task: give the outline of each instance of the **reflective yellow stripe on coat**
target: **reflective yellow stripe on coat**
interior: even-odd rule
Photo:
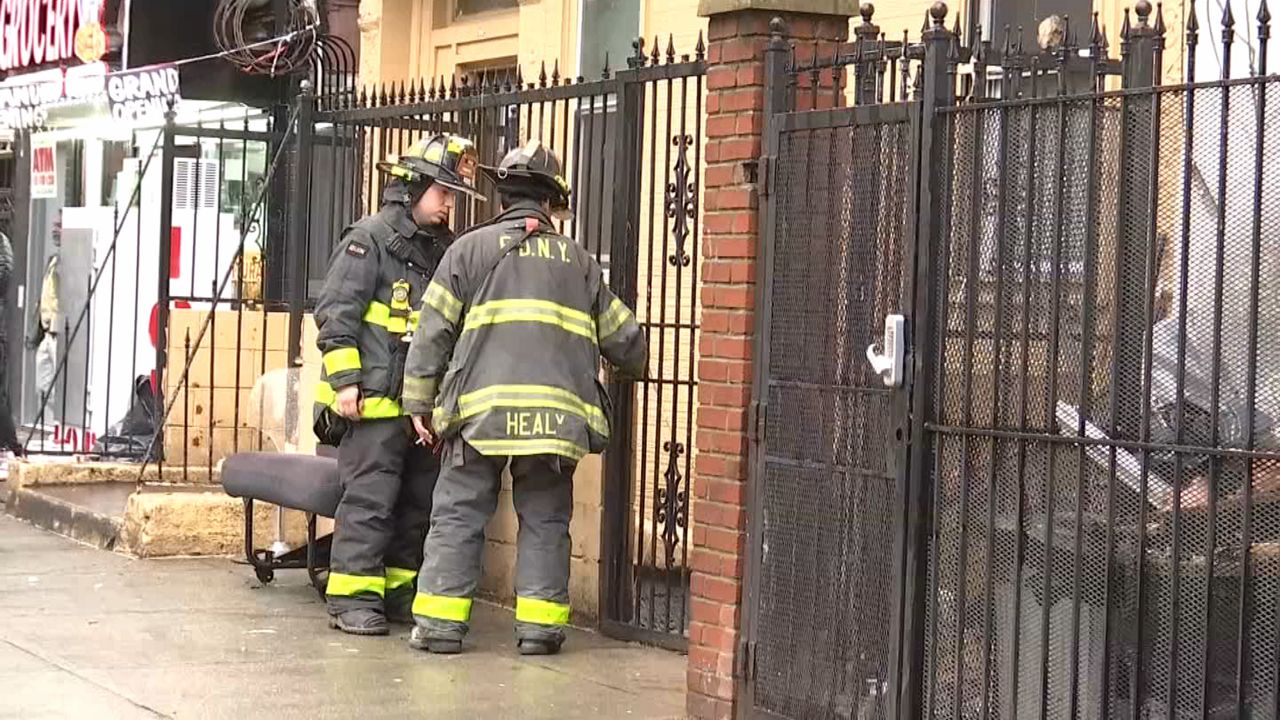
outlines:
[[[558,455],[577,461],[588,454],[588,449],[570,441],[554,438],[530,438],[526,439],[502,439],[492,440],[470,439],[466,442],[481,454],[491,457],[509,456]]]
[[[584,400],[573,393],[558,387],[539,385],[494,385],[458,397],[458,415],[460,419],[466,419],[497,407],[553,409],[570,413],[584,419],[592,430],[606,437],[609,433],[609,425],[602,408]]]
[[[416,329],[419,321],[419,315],[417,311],[410,312],[408,316],[393,314],[391,307],[378,301],[372,301],[363,316],[365,322],[382,327],[393,334],[402,335],[411,330]]]
[[[325,372],[330,375],[353,370],[360,370],[362,366],[360,354],[358,348],[339,348],[324,354],[323,361]]]
[[[429,285],[423,299],[424,303],[438,312],[451,324],[457,324],[462,308],[462,302],[455,297],[451,291],[442,285],[433,281]]]
[[[547,324],[596,342],[596,323],[588,314],[558,303],[534,299],[505,299],[487,302],[476,306],[468,311],[464,324],[463,333],[487,325],[521,322]]]
[[[402,417],[404,413],[401,404],[393,399],[382,397],[366,397],[363,401],[363,411],[361,417],[365,419],[380,419]],[[327,381],[320,381],[316,387],[314,402],[337,410],[336,403],[336,391]]]
[[[615,298],[606,312],[601,315],[599,322],[599,340],[605,340],[621,329],[632,316],[630,308],[625,305],[622,300]]]

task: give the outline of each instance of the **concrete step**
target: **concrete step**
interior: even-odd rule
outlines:
[[[129,498],[138,488],[137,482],[103,482],[60,485],[35,485],[14,487],[9,494],[6,512],[40,527],[99,548],[110,550],[115,548],[124,525],[124,517]]]
[[[242,553],[244,524],[242,502],[206,485],[187,486],[139,484],[129,480],[60,484],[11,484],[5,512],[39,527],[105,550],[117,550],[141,557],[158,557],[182,555],[236,555]],[[261,536],[274,527],[270,505],[260,503],[255,514]],[[290,524],[291,536],[296,543],[305,531],[299,512]]]

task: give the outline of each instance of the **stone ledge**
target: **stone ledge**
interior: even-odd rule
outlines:
[[[10,463],[9,485],[14,489],[33,486],[82,484],[112,482],[138,482],[140,464],[79,461],[74,462],[18,461]],[[192,467],[185,469],[175,466],[165,466],[162,470],[151,462],[142,479],[144,483],[187,484],[201,485],[214,489],[220,488],[220,478],[216,468],[211,474],[208,468]]]
[[[24,520],[38,527],[104,550],[112,550],[116,548],[122,521],[120,517],[88,509],[30,488],[13,488],[9,495],[6,511],[14,517]]]
[[[130,496],[126,509],[119,548],[137,557],[208,556],[244,556],[244,504],[241,499],[228,496],[220,492],[190,489],[186,491],[166,490],[156,485]],[[276,516],[274,506],[264,502],[254,502],[255,547],[268,547],[274,538]],[[285,515],[285,540],[292,548],[305,544],[306,532],[305,513],[290,509]]]
[[[858,13],[858,7],[854,0],[698,0],[698,15],[704,17],[742,11],[759,10],[780,13],[794,13],[853,17]]]

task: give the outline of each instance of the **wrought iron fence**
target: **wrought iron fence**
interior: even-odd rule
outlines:
[[[29,453],[41,455],[84,455],[127,460],[162,457],[166,442],[175,447],[171,455],[187,463],[186,439],[200,458],[213,447],[203,439],[212,436],[212,399],[191,397],[169,421],[183,423],[180,429],[161,425],[158,387],[181,373],[165,373],[169,354],[181,359],[197,353],[189,346],[194,317],[231,303],[243,315],[239,292],[215,295],[214,280],[238,260],[242,228],[259,222],[244,210],[261,196],[250,188],[252,177],[261,177],[269,160],[270,118],[247,111],[184,116],[190,127],[142,128],[108,143],[110,177],[104,189],[106,205],[65,211],[36,200],[25,217],[30,230],[27,271],[38,280],[28,293],[24,382],[17,411],[22,422],[18,437]],[[213,392],[203,376],[190,388],[168,387],[169,393]],[[206,357],[198,366],[209,369],[219,365]],[[265,236],[265,232],[249,232],[251,244]],[[246,446],[262,447],[257,433]],[[20,341],[11,344],[14,352],[24,349]],[[237,365],[222,363],[219,373]],[[240,427],[255,427],[242,417]]]
[[[559,228],[596,254],[614,290],[635,309],[653,350],[648,376],[632,384],[613,383],[615,443],[604,461],[601,622],[617,635],[682,647],[687,626],[693,417],[698,319],[697,277],[705,48],[700,37],[693,53],[677,56],[673,41],[635,42],[622,70],[605,65],[593,79],[564,77],[554,62],[529,80],[516,66],[355,91],[351,48],[325,37],[297,101],[268,110],[169,117],[164,127],[138,131],[118,148],[122,168],[109,223],[98,217],[91,239],[76,238],[77,254],[51,246],[31,261],[36,268],[59,256],[60,316],[50,328],[49,375],[27,399],[26,445],[33,454],[85,455],[158,467],[164,480],[208,482],[222,458],[242,450],[312,451],[311,403],[320,365],[310,311],[343,228],[380,205],[383,182],[375,163],[399,153],[425,133],[454,132],[473,138],[486,165],[533,136],[559,152],[572,188],[574,216]],[[458,231],[496,214],[496,194],[488,186],[489,203],[468,201],[453,214]],[[33,238],[54,221],[51,214],[36,208]]]
[[[312,174],[308,191],[307,275],[312,296],[324,273],[330,249],[345,226],[379,204],[382,182],[374,163],[402,151],[424,133],[455,132],[474,139],[483,164],[496,164],[507,151],[536,136],[557,151],[572,189],[573,216],[558,227],[595,254],[615,291],[635,308],[653,351],[648,376],[633,385],[615,384],[614,444],[606,457],[603,504],[601,624],[616,634],[670,646],[682,646],[686,634],[691,465],[698,316],[697,291],[704,47],[700,39],[693,55],[678,56],[670,37],[663,51],[656,37],[649,46],[638,39],[622,70],[606,64],[594,78],[563,76],[557,63],[542,65],[536,78],[527,78],[519,67],[485,69],[456,77],[362,89],[355,97],[320,97],[313,115]],[[485,182],[489,202],[469,201],[454,210],[459,230],[497,214],[497,196]]]
[[[1046,45],[1031,49],[1014,29],[967,48],[936,3],[920,42],[895,45],[880,35],[867,5],[854,43],[791,47],[775,34],[769,61],[765,263],[756,396],[765,431],[754,447],[745,685],[749,710],[793,717],[1272,717],[1276,712],[1280,602],[1274,547],[1280,541],[1273,348],[1280,312],[1265,282],[1275,271],[1279,203],[1271,197],[1277,81],[1265,66],[1272,21],[1264,3],[1256,21],[1249,76],[1232,76],[1237,24],[1228,12],[1214,54],[1201,49],[1200,17],[1185,17],[1186,83],[1162,85],[1167,29],[1162,11],[1140,1],[1123,29],[1118,58],[1111,58],[1100,23],[1061,23]],[[905,314],[909,350],[903,387],[886,389],[871,370],[839,371],[880,338],[880,320],[893,311]],[[1210,80],[1195,81],[1209,56],[1227,59]],[[906,153],[908,183],[893,184],[895,159]],[[867,533],[896,539],[892,547],[864,542]],[[900,289],[891,281],[897,267],[907,267]]]
[[[74,455],[168,465],[167,480],[208,482],[218,461],[237,450],[275,448],[296,442],[297,420],[266,402],[259,380],[292,365],[298,341],[282,331],[303,314],[288,285],[290,257],[286,220],[295,164],[285,141],[296,127],[286,106],[265,111],[230,106],[171,114],[163,126],[137,129],[107,140],[103,197],[84,197],[83,188],[72,190],[70,203],[86,206],[63,212],[60,201],[36,199],[22,215],[27,235],[28,276],[39,278],[27,294],[25,378],[16,409],[22,422],[18,439],[34,455]],[[340,38],[322,38],[311,70],[319,85],[336,98],[348,91],[355,55]]]

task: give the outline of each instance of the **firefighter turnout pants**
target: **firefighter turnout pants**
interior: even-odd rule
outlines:
[[[485,527],[496,509],[501,485],[501,473],[510,461],[514,505],[518,518],[516,590],[516,638],[562,643],[570,615],[568,590],[571,548],[569,527],[573,508],[573,462],[559,456],[491,457],[482,455],[460,439],[449,443],[434,499],[435,503],[413,610],[417,624],[436,637],[460,640],[466,634],[479,577],[485,540]]]
[[[384,600],[399,594],[407,600],[416,590],[416,581],[431,511],[432,498],[440,466],[430,449],[415,443],[408,417],[385,419],[355,421],[339,445],[338,460],[344,491],[335,516],[327,594],[329,611],[332,615],[359,608],[384,609]]]

